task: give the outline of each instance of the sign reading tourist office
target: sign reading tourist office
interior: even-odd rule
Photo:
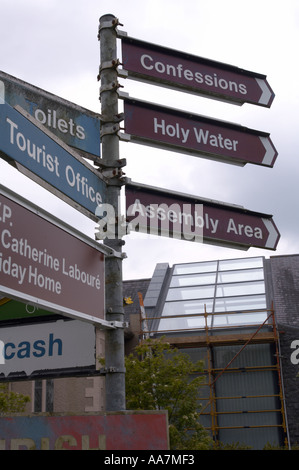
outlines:
[[[0,185],[0,293],[7,297],[36,305],[47,310],[74,318],[101,324],[104,318],[104,256],[100,246],[92,240],[68,226],[41,209],[18,196]]]
[[[87,163],[72,149],[50,132],[29,114],[21,108],[13,108],[5,102],[0,107],[0,155],[5,159],[15,164],[20,171],[89,217],[95,219],[95,213],[97,206],[105,201],[106,183],[100,172]]]

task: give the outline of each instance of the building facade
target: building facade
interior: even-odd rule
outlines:
[[[298,408],[299,326],[299,256],[250,257],[179,264],[171,266],[167,263],[157,264],[151,279],[124,281],[124,296],[133,300],[125,306],[125,313],[129,326],[125,332],[126,355],[131,352],[140,339],[147,336],[163,338],[190,356],[195,361],[199,359],[203,360],[205,380],[199,391],[201,423],[209,430],[215,441],[225,444],[236,443],[255,449],[283,446],[294,448],[299,442]],[[80,413],[88,411],[101,411],[105,410],[104,395],[104,377],[91,375],[87,377],[47,378],[40,380],[10,383],[11,388],[32,396],[27,412],[38,412],[43,411]]]

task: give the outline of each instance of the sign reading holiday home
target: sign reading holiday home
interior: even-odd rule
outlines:
[[[238,104],[249,103],[261,106],[270,107],[274,98],[274,94],[267,81],[265,75],[259,74],[241,69],[237,67],[178,51],[142,41],[122,35],[122,62],[129,78],[164,86],[179,90],[222,100]]]
[[[270,167],[272,168],[277,157],[277,152],[270,138],[269,134],[226,122],[184,112],[170,108],[165,108],[154,104],[124,97],[125,129],[132,142],[153,146],[174,151],[239,165],[250,163]]]
[[[93,219],[97,206],[103,202],[105,198],[106,185],[100,173],[78,156],[72,149],[42,126],[27,113],[21,109],[17,110],[5,103],[0,106],[0,150],[5,159],[16,161],[18,169],[33,179],[37,178],[37,182],[56,194],[60,193],[66,201]],[[18,168],[19,163],[23,169]]]
[[[104,318],[104,256],[97,244],[83,235],[75,232],[38,208],[34,208],[28,201],[21,202],[15,194],[0,186],[0,293],[10,298],[31,303],[54,312],[93,322]]]
[[[100,121],[95,113],[79,106],[5,73],[0,71],[0,103],[5,101],[12,107],[19,105],[53,133],[67,144],[71,146],[100,157]]]
[[[250,211],[238,206],[231,206],[219,202],[206,200],[187,195],[135,183],[126,184],[126,205],[128,226],[130,230],[196,242],[201,242],[223,246],[229,246],[245,250],[251,247],[255,247],[275,250],[279,240],[280,235],[270,215]]]

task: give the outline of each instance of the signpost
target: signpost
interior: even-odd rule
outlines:
[[[115,215],[115,229],[120,220],[119,207],[120,189],[125,182],[113,174],[119,166],[119,121],[123,118],[118,109],[118,75],[238,104],[249,103],[270,108],[274,96],[265,76],[129,38],[117,31],[118,20],[111,14],[100,17],[98,38],[101,42],[100,95],[104,125],[100,135],[100,116],[0,71],[0,156],[16,166],[19,170],[95,221],[97,207],[104,203],[112,208]],[[95,326],[106,330],[105,345],[105,365],[106,411],[125,411],[124,316],[122,285],[122,230],[113,239],[105,238],[105,245],[99,245],[49,214],[0,185],[0,295],[37,308],[72,318],[73,322],[60,319],[40,332],[37,325],[9,330],[3,327],[0,348],[6,361],[2,370],[4,375],[22,372],[29,375],[45,369],[75,367],[70,361],[73,354],[78,368],[94,363],[94,351],[86,350],[87,357],[81,358],[68,349],[67,358],[63,359],[64,327],[71,325],[76,329],[76,320],[85,320],[86,339]],[[280,236],[270,215],[249,211],[244,208],[129,182],[126,186],[127,217],[132,229],[197,242],[218,244],[247,250],[250,246],[275,250]],[[272,167],[278,155],[268,133],[124,97],[125,132],[134,142],[243,166],[247,163]],[[35,425],[46,430],[39,445],[35,439],[35,429],[27,433],[32,423],[25,417],[15,422],[16,428],[2,420],[0,449],[17,448],[22,445],[32,448],[89,448],[89,431],[96,435],[104,427],[95,448],[115,449],[115,425],[118,429],[118,449],[129,449],[128,442],[141,448],[165,449],[165,423],[155,424],[155,428],[142,416],[142,428],[126,416],[105,416],[103,421],[74,417],[59,422],[51,416],[51,426],[65,429],[64,434],[50,439],[53,434],[48,421],[41,420]],[[108,180],[82,159],[81,155],[91,158],[113,175]],[[116,38],[121,36],[124,70],[118,70]],[[26,437],[20,439],[19,429],[26,429]],[[70,146],[83,152],[80,156]],[[89,346],[94,347],[94,335]],[[75,430],[78,421],[80,433]],[[130,440],[126,430],[130,428]],[[163,430],[162,438],[157,430]],[[138,437],[132,441],[132,434]]]
[[[122,62],[124,69],[128,74],[128,78],[168,87],[178,90],[241,105],[247,103],[266,107],[270,107],[274,98],[274,94],[267,81],[265,75],[259,74],[241,69],[237,67],[163,47],[135,39],[121,34],[122,44]]]
[[[219,161],[243,166],[247,163],[257,164],[262,166],[273,167],[277,156],[277,152],[270,138],[269,134],[226,122],[184,112],[170,108],[163,107],[150,103],[124,97],[125,129],[132,142],[153,146],[195,156],[199,156]]]
[[[31,178],[94,220],[96,220],[95,213],[97,206],[105,201],[106,184],[101,174],[88,164],[71,149],[49,131],[21,109],[16,110],[6,103],[0,106],[0,154],[7,160],[16,162],[17,168]]]
[[[95,324],[106,326],[110,325],[105,319],[104,301],[105,297],[104,274],[104,252],[102,247],[92,240],[63,223],[46,212],[26,201],[21,199],[14,193],[0,186],[0,294],[13,299],[23,301],[47,310],[74,318],[88,321]]]
[[[247,210],[239,206],[228,205],[220,202],[207,200],[188,195],[165,190],[135,183],[126,184],[126,201],[127,219],[132,230],[179,239],[231,247],[246,250],[252,247],[275,250],[280,236],[271,215],[264,214]]]
[[[39,88],[12,76],[0,71],[0,102],[6,101],[11,107],[20,106],[39,122],[68,145],[88,153],[96,157],[100,157],[100,122],[99,115]]]

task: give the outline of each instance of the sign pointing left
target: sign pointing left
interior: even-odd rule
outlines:
[[[99,115],[76,104],[55,95],[17,78],[0,71],[0,104],[5,101],[12,107],[19,106],[21,107],[68,145],[75,148],[88,153],[92,157],[100,157],[100,122]]]
[[[95,214],[97,206],[105,202],[106,184],[101,173],[88,164],[74,151],[23,110],[19,108],[14,109],[6,103],[0,105],[0,152],[2,157],[10,162],[16,162],[17,169],[43,186],[92,219],[96,220]]]

